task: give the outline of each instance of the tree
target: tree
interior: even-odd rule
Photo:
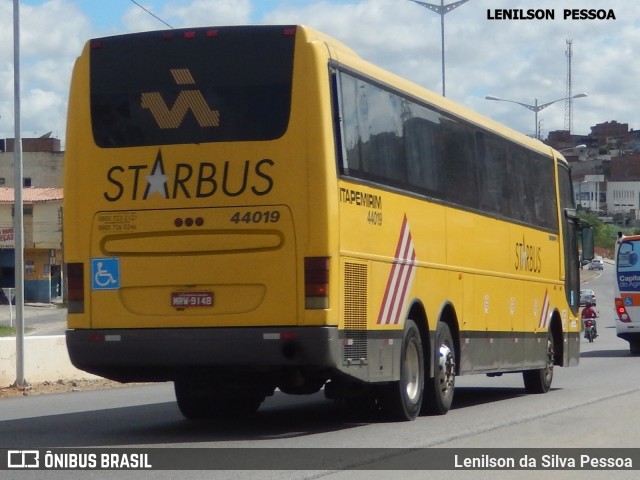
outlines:
[[[620,227],[610,224],[604,224],[596,215],[582,211],[578,212],[578,216],[582,222],[586,223],[594,229],[594,242],[596,248],[605,249],[613,252],[615,248],[615,243]],[[624,231],[625,234],[633,234],[633,231]]]

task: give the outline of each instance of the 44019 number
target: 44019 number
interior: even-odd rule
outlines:
[[[267,210],[264,211],[235,212],[230,219],[231,222],[238,224],[243,223],[247,224],[268,223],[277,223],[281,217],[280,211],[276,210],[271,211]]]
[[[383,217],[382,212],[373,211],[369,211],[367,215],[367,219],[368,223],[374,225],[379,226],[383,225],[382,224]]]

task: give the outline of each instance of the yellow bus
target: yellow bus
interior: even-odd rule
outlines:
[[[364,61],[343,44],[303,25],[196,28],[131,34],[90,40],[76,63],[71,86],[65,166],[64,239],[68,304],[67,346],[74,366],[117,381],[174,381],[178,406],[187,418],[251,413],[276,389],[289,394],[309,394],[324,389],[326,396],[363,409],[365,402],[394,419],[412,420],[421,412],[447,413],[452,404],[456,375],[522,372],[527,392],[547,392],[555,366],[576,365],[579,357],[578,236],[569,167],[559,152]]]

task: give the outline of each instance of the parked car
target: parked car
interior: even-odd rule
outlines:
[[[589,303],[594,306],[596,305],[596,296],[594,290],[584,289],[580,291],[580,306],[584,306],[588,303]]]
[[[588,270],[603,270],[604,263],[602,259],[593,259],[589,264]]]

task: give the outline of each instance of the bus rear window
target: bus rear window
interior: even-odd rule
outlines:
[[[295,27],[229,27],[189,29],[142,33],[96,39],[91,42],[90,79],[90,104],[93,134],[96,145],[105,148],[194,143],[273,140],[282,136],[287,128],[290,110]]]

